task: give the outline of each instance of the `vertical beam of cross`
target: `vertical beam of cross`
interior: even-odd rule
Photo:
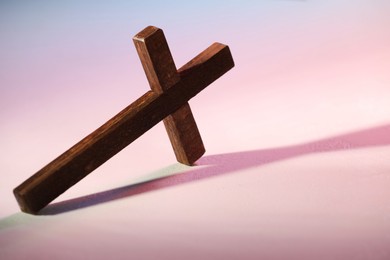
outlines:
[[[133,40],[151,88],[155,92],[161,94],[175,84],[180,81],[180,75],[177,70],[165,37],[162,30],[153,26],[149,26],[135,36]],[[177,161],[187,165],[191,165],[205,153],[205,149],[198,129],[188,102],[186,104],[163,120],[167,132],[176,156]]]

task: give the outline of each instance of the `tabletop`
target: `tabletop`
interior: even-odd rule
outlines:
[[[335,0],[193,1],[189,2],[165,1],[38,1],[3,1],[0,7],[0,144],[0,259],[108,259],[390,259],[390,30],[390,2],[386,0]],[[236,66],[189,101],[207,152],[193,167],[177,163],[163,124],[157,125],[35,215],[21,213],[11,190],[150,89],[132,41],[133,36],[150,24],[163,29],[177,67],[181,66],[216,41],[229,46]]]

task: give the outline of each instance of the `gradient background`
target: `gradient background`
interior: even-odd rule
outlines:
[[[0,259],[93,259],[306,259],[390,259],[390,2],[386,0],[320,0],[294,1],[271,0],[261,1],[0,1],[0,10],[0,255]],[[144,93],[149,87],[132,42],[132,36],[150,24],[163,28],[178,68],[216,40],[230,46],[236,66],[190,102],[207,151],[195,168],[177,164],[163,125],[158,125],[64,194],[37,216],[20,213],[11,190]]]

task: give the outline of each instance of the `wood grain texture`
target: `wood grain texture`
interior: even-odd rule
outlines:
[[[29,213],[36,213],[61,194],[135,140],[159,122],[182,107],[194,96],[233,67],[234,63],[228,46],[219,43],[215,43],[178,70],[181,79],[161,94],[151,91],[146,93],[103,125],[43,168],[20,185],[14,189],[14,194],[22,211]]]
[[[162,30],[153,26],[149,26],[133,37],[133,41],[137,51],[143,67],[151,88],[155,92],[160,94],[175,84],[180,80],[180,76],[177,70],[165,37]]]
[[[136,48],[151,88],[155,92],[162,93],[180,80],[180,76],[177,70],[165,37],[162,30],[153,26],[149,26],[136,35],[133,39]],[[191,110],[189,104],[187,103],[164,119],[164,124],[176,157],[178,162],[188,165],[192,165],[206,152],[197,126]]]

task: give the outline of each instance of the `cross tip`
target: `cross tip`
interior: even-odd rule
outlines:
[[[195,149],[193,149],[189,152],[181,154],[176,154],[176,158],[179,163],[189,166],[195,166],[197,161],[204,155],[206,150],[205,149],[203,143],[200,143],[202,144],[196,146]]]
[[[230,49],[228,45],[217,42],[215,42],[209,47],[217,49],[220,51],[224,50],[229,54],[231,67],[232,69],[235,65],[234,60],[233,61],[232,55]]]
[[[13,193],[15,197],[22,212],[33,214],[36,214],[36,211],[31,208],[28,204],[22,191],[18,187],[13,190]]]
[[[154,26],[149,25],[140,32],[136,34],[133,38],[134,41],[140,41],[144,42],[147,38],[161,31],[162,33],[162,29],[159,28]]]

